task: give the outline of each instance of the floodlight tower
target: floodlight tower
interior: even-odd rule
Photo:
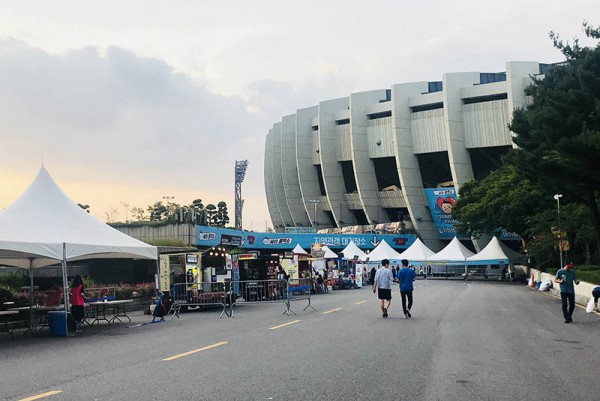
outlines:
[[[235,228],[241,230],[242,230],[242,216],[243,200],[241,196],[241,185],[245,177],[246,172],[248,165],[248,160],[241,161],[236,161],[235,164]]]

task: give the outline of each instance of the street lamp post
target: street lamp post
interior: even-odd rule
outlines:
[[[320,200],[316,199],[312,199],[307,201],[309,202],[307,203],[312,203],[314,206],[314,214],[313,227],[315,230],[316,232],[317,226],[317,214],[316,216],[317,210],[317,206],[320,202]]]
[[[563,266],[562,247],[562,239],[560,215],[560,198],[564,195],[560,194],[556,194],[555,193],[554,198],[557,202],[557,206],[558,228],[558,234],[559,250],[560,264],[560,268],[564,267]]]

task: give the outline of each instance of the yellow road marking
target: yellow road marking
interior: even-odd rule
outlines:
[[[358,305],[368,302],[365,300],[362,301],[357,302],[354,304]]]
[[[331,313],[342,309],[343,308],[334,308],[336,309],[332,309],[328,311],[326,311],[322,313],[323,315]]]
[[[56,391],[51,391],[44,393],[21,399],[18,401],[31,401],[36,400],[47,397],[57,394],[62,393],[62,391]]]
[[[228,344],[230,342],[221,342],[190,351],[176,355],[166,358],[163,359],[163,361],[170,361],[176,359],[196,353],[224,345]]]
[[[302,320],[296,320],[283,324],[269,328],[269,330],[274,330],[287,326],[300,322]]]

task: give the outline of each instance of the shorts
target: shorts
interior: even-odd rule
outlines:
[[[378,288],[378,299],[383,300],[391,300],[392,298],[391,293],[391,289],[388,289]]]

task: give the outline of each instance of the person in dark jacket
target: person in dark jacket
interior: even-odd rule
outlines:
[[[373,287],[374,285],[374,280],[376,272],[376,268],[374,267],[371,268],[369,275],[369,282]]]

